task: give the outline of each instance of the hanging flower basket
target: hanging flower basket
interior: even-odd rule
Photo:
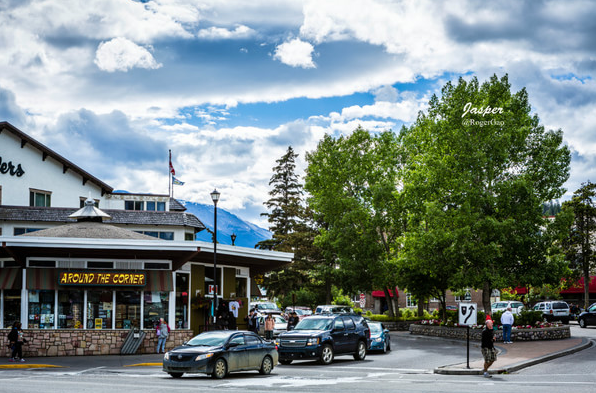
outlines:
[[[209,309],[211,306],[211,299],[207,299],[199,294],[191,298],[191,309],[196,310],[205,309]]]

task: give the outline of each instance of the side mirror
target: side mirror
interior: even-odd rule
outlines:
[[[384,333],[389,334],[389,330],[387,328],[386,330],[385,328]]]
[[[229,348],[236,347],[240,345],[238,342],[231,342],[229,343],[228,343],[227,347]]]

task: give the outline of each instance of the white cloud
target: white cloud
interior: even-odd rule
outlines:
[[[313,45],[297,38],[276,47],[274,58],[289,66],[307,68],[316,68],[316,66],[312,59],[312,54],[314,50]]]
[[[200,38],[213,40],[224,39],[233,39],[248,38],[254,35],[255,31],[248,27],[243,25],[239,25],[233,30],[229,30],[225,28],[211,27],[206,29],[202,29],[198,32],[197,36]]]
[[[163,66],[156,62],[150,52],[146,49],[124,38],[119,37],[106,42],[101,42],[96,52],[95,64],[102,70],[109,72],[121,71],[125,72],[133,68],[157,69]]]

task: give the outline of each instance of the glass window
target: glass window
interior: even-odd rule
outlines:
[[[157,238],[159,237],[159,233],[156,231],[144,231],[143,234],[145,234],[145,235]]]
[[[113,300],[113,291],[88,291],[87,296],[87,329],[112,329]]]
[[[165,321],[168,321],[169,312],[168,304],[169,306],[169,292],[163,291],[144,291],[144,305],[143,328],[148,329],[157,327],[160,318],[164,318]]]
[[[209,292],[209,287],[214,285],[214,281],[213,274],[214,270],[213,267],[205,266],[205,281],[204,285],[205,285],[203,293],[207,296],[212,296],[213,294]],[[222,269],[217,267],[217,279],[218,283],[221,283],[222,275]],[[221,285],[217,285],[217,291],[218,295],[221,295],[222,291]]]
[[[125,210],[144,210],[144,202],[142,201],[132,201],[128,200],[130,201],[125,201]]]
[[[21,290],[18,289],[14,290],[3,290],[4,309],[4,313],[3,318],[4,328],[10,328],[15,321],[20,321],[21,295]]]
[[[130,329],[134,327],[140,328],[140,291],[116,291],[116,308],[115,319],[116,329]]]
[[[406,293],[406,307],[415,307],[417,306],[417,302],[410,293]]]
[[[165,202],[157,202],[157,211],[163,211],[167,210],[165,208]]]
[[[147,201],[147,209],[145,210],[151,211],[155,211],[156,209],[156,202],[152,201]]]
[[[41,207],[50,207],[51,205],[51,194],[50,192],[38,191],[30,191],[30,206]]]
[[[177,329],[184,329],[188,328],[189,297],[189,274],[176,273],[176,283],[175,294],[176,298],[175,309],[175,325]]]
[[[29,298],[29,305],[28,326],[32,329],[50,329],[54,328],[54,306],[55,302],[54,295],[54,290],[29,290],[28,296]]]
[[[63,329],[81,329],[83,326],[83,299],[84,291],[66,291],[60,290],[58,293],[58,328]]]
[[[343,318],[347,329],[351,330],[355,329],[355,325],[353,320],[352,319],[348,317],[349,318]]]
[[[159,238],[164,240],[168,240],[173,241],[174,239],[174,232],[160,232],[159,234]]]
[[[339,318],[335,320],[334,325],[334,329],[343,330],[344,328],[344,323],[342,319],[340,318]]]
[[[236,297],[247,297],[247,280],[249,280],[245,277],[236,277],[236,287],[235,289]]]

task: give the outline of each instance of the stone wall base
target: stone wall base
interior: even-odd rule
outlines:
[[[24,336],[28,343],[23,346],[23,357],[70,356],[118,355],[129,331],[119,330],[94,330],[68,329],[52,330],[26,329]],[[190,330],[172,330],[166,341],[166,351],[184,343],[196,335]],[[144,330],[146,335],[136,354],[142,354],[155,353],[157,345],[156,329]],[[9,357],[11,353],[6,337],[10,330],[4,328],[0,333],[0,340],[3,349],[1,353]]]
[[[570,328],[567,324],[567,326],[543,328],[525,329],[513,329],[511,335],[511,341],[551,340],[568,338],[571,337]],[[452,327],[436,326],[416,324],[412,324],[409,329],[412,334],[440,337],[459,339],[466,339],[467,329],[460,327]],[[481,341],[481,337],[482,329],[470,329],[470,340]],[[502,341],[502,330],[496,330],[494,335],[497,341]]]

